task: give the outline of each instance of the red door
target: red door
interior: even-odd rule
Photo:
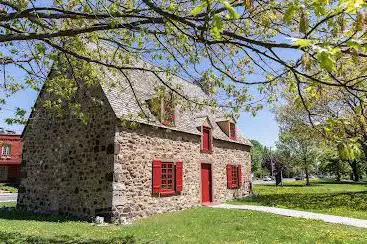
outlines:
[[[212,202],[212,184],[211,165],[209,164],[201,164],[201,180],[202,198],[202,203],[208,203]]]

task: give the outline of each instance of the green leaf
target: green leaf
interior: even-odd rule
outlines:
[[[191,11],[191,15],[195,16],[199,14],[199,13],[203,11],[203,9],[207,7],[207,5],[205,1],[204,3],[203,3],[200,5],[196,7]]]
[[[229,12],[230,16],[234,19],[239,19],[240,17],[240,16],[236,10],[232,7],[230,3],[226,1],[220,0],[220,4],[221,2],[224,6]]]
[[[363,0],[340,0],[339,3],[339,8],[344,9],[346,13],[355,14],[361,9],[362,9],[367,7],[367,3]]]
[[[217,14],[213,15],[212,26],[211,30],[212,34],[215,39],[219,39],[221,38],[221,34],[223,31],[223,22],[221,16]]]
[[[346,42],[347,45],[353,49],[357,50],[361,48],[361,45],[358,41],[354,40],[350,40]]]
[[[300,48],[304,48],[310,46],[313,42],[312,40],[304,39],[294,39],[294,40],[293,44],[299,46]]]
[[[293,16],[296,12],[297,8],[295,3],[291,2],[285,12],[283,19],[286,24],[290,24],[293,18]]]
[[[323,48],[318,48],[318,53],[316,56],[316,57],[320,64],[321,68],[323,68],[330,72],[332,71],[336,71],[336,62],[334,58],[334,56],[338,55],[340,53],[340,49],[336,48],[331,48],[327,49]]]

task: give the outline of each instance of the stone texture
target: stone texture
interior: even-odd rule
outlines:
[[[121,216],[129,218],[138,218],[160,213],[184,209],[201,205],[201,163],[208,163],[212,165],[213,199],[214,202],[221,202],[242,196],[247,195],[249,191],[250,173],[251,169],[250,150],[248,146],[218,140],[214,140],[213,145],[213,154],[200,153],[200,136],[145,125],[141,125],[136,129],[128,129],[119,127],[116,133],[115,142],[120,145],[114,162],[113,205],[114,218],[118,220]],[[164,161],[165,159],[183,162],[184,171],[183,176],[183,190],[180,195],[156,197],[158,196],[152,196],[152,160],[157,159]],[[229,163],[234,164],[241,164],[244,184],[241,189],[227,189],[226,165]]]
[[[22,176],[18,200],[18,207],[38,212],[48,212],[73,215],[83,217],[110,215],[112,204],[112,187],[114,154],[109,153],[107,149],[114,146],[115,124],[115,117],[113,111],[108,107],[108,103],[102,95],[101,90],[97,90],[93,93],[79,96],[78,99],[82,106],[84,112],[90,116],[90,122],[86,125],[74,117],[66,113],[63,118],[53,117],[39,105],[46,94],[41,94],[36,105],[36,110],[32,114],[24,134],[23,160],[21,172]],[[92,100],[91,95],[105,101],[103,106],[96,105]]]

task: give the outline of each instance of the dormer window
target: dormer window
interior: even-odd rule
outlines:
[[[175,126],[175,107],[174,98],[172,93],[171,93],[161,97],[153,98],[148,100],[147,103],[153,115],[159,120],[162,125],[169,126]]]
[[[202,142],[201,151],[204,152],[211,153],[212,151],[212,129],[210,127],[202,126]]]
[[[236,127],[235,123],[230,123],[229,134],[230,139],[235,140],[236,140],[237,137],[236,132]]]
[[[225,119],[223,120],[217,121],[218,126],[220,127],[223,132],[227,135],[229,139],[233,140],[237,140],[238,138],[236,126],[236,123],[234,119]]]
[[[172,94],[169,97],[169,98],[162,99],[163,106],[162,115],[161,121],[163,125],[170,126],[174,126],[175,124],[175,106]]]

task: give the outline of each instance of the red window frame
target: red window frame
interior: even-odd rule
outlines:
[[[236,134],[236,127],[235,123],[230,123],[230,129],[229,131],[230,135],[230,139],[235,140],[236,140],[237,135]]]
[[[237,165],[231,164],[227,164],[227,187],[230,189],[236,189],[241,187],[242,185],[242,173],[241,164]]]
[[[204,126],[202,126],[202,136],[201,151],[207,153],[211,153],[212,151],[212,128]],[[207,134],[207,139],[206,137]]]
[[[173,195],[182,192],[183,186],[183,163],[180,161],[175,162],[173,161],[169,161],[153,160],[152,181],[152,193],[160,195]]]
[[[161,180],[160,193],[164,193],[171,194],[175,192],[175,167],[174,162],[162,162],[161,165]]]
[[[238,176],[237,165],[231,165],[231,169],[232,167],[231,171],[232,175],[231,179],[232,183],[231,181],[232,186],[238,187],[237,186],[238,182]]]

